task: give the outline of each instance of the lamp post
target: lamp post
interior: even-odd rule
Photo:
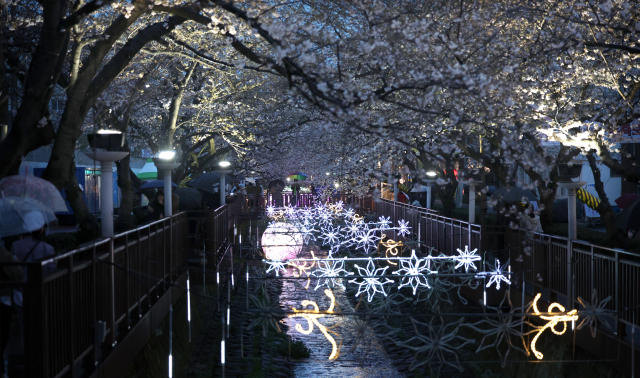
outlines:
[[[225,193],[226,191],[225,187],[226,185],[226,174],[227,174],[233,171],[230,169],[224,169],[225,168],[229,168],[231,165],[231,163],[227,161],[222,161],[218,163],[220,164],[219,165],[222,169],[219,169],[215,171],[220,174],[220,206],[221,206],[225,205],[226,201]]]
[[[576,190],[582,187],[587,183],[580,181],[575,182],[572,180],[577,178],[581,175],[582,167],[582,162],[575,160],[565,164],[558,164],[558,174],[560,177],[560,181],[557,185],[568,190],[568,240],[577,240],[576,200]]]
[[[97,133],[87,135],[90,146],[95,150],[85,152],[86,156],[94,160],[100,162],[101,181],[100,194],[100,199],[102,234],[103,237],[114,237],[113,219],[114,215],[113,206],[113,162],[121,160],[129,154],[129,152],[123,151],[112,151],[123,146],[124,142],[124,136],[121,132],[113,131],[100,131]]]
[[[436,176],[437,175],[435,171],[428,171],[426,174],[428,178],[424,181],[427,183],[427,189],[426,208],[429,209],[431,208],[432,188],[432,184],[435,183],[436,179],[435,180]]]
[[[172,214],[172,170],[180,166],[175,161],[176,156],[175,151],[163,151],[158,154],[158,156],[153,158],[154,164],[156,165],[158,172],[163,172],[164,190],[164,213],[165,217],[170,217]]]

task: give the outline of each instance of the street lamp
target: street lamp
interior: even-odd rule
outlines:
[[[226,200],[225,193],[225,188],[226,184],[225,182],[226,178],[226,174],[227,174],[233,171],[230,169],[224,169],[225,168],[230,168],[231,164],[230,162],[223,160],[218,163],[218,164],[222,169],[219,169],[215,171],[220,174],[220,204],[221,206],[225,204]]]
[[[87,135],[90,146],[94,150],[85,152],[86,156],[94,160],[100,162],[100,175],[101,179],[100,194],[100,199],[102,234],[103,237],[114,237],[113,222],[114,213],[113,208],[113,162],[121,160],[129,154],[129,152],[123,151],[114,151],[124,145],[124,134],[118,131],[110,130],[103,130]]]
[[[426,208],[430,210],[432,199],[431,201],[432,195],[432,184],[435,183],[437,174],[435,171],[431,170],[426,172],[427,178],[425,181],[427,184],[427,189]]]
[[[573,179],[579,179],[582,169],[582,161],[575,160],[565,164],[558,164],[558,175],[560,178],[558,184],[561,187],[567,189],[568,193],[568,239],[573,240],[577,239],[576,203],[576,190],[584,186],[587,183],[582,181],[574,182]]]
[[[180,165],[175,162],[176,156],[176,152],[172,150],[166,150],[158,153],[156,157],[152,158],[157,168],[158,172],[163,172],[164,190],[164,213],[165,217],[170,217],[172,214],[172,177],[172,170],[178,167]]]

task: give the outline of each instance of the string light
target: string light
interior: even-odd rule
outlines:
[[[319,323],[318,319],[325,316],[325,313],[319,314],[319,308],[316,302],[308,300],[304,300],[300,303],[302,307],[312,306],[314,309],[305,309],[299,310],[294,307],[292,307],[293,314],[288,315],[289,318],[300,317],[304,318],[308,323],[308,329],[305,330],[300,323],[295,325],[295,329],[302,334],[309,335],[313,330],[314,324],[318,327],[325,337],[332,345],[332,351],[329,357],[329,361],[339,357],[338,348],[335,339],[329,334],[327,328],[323,325]],[[324,293],[331,301],[330,305],[326,312],[327,313],[332,313],[335,305],[335,297],[330,289],[325,289]]]
[[[541,334],[547,329],[550,329],[555,335],[561,335],[565,333],[567,328],[566,322],[570,321],[574,322],[578,319],[577,310],[575,309],[565,314],[553,315],[542,315],[537,308],[537,302],[541,296],[541,293],[537,293],[533,302],[533,308],[536,315],[540,316],[541,319],[549,321],[544,326],[540,328],[531,343],[531,348],[538,360],[543,358],[543,354],[536,349],[536,343]],[[557,309],[563,313],[565,312],[565,308],[558,303],[551,303],[548,308],[548,313],[552,313],[553,309]],[[554,328],[560,322],[564,323],[562,331],[558,331]]]

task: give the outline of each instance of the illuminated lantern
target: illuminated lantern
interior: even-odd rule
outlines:
[[[297,227],[283,222],[277,222],[269,225],[262,236],[262,246],[266,256],[266,258],[273,260],[283,260],[296,257],[300,252],[304,242],[303,235]]]

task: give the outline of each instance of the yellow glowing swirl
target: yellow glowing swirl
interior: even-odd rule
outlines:
[[[292,266],[297,269],[299,270],[297,271],[293,271],[294,278],[295,277],[302,277],[303,272],[307,277],[311,276],[307,270],[311,268],[315,265],[315,261],[313,261],[307,267],[307,261],[302,264],[298,264],[294,262],[288,262],[288,265]],[[310,284],[310,278],[308,278],[304,289],[308,289],[308,288]],[[312,259],[316,260],[315,259],[315,256],[313,251],[311,249],[311,253]]]
[[[304,329],[301,324],[296,324],[295,329],[300,333],[308,335],[313,331],[314,324],[316,325],[332,345],[332,352],[329,358],[330,360],[338,358],[338,350],[337,345],[334,339],[327,331],[326,327],[319,323],[318,318],[324,317],[326,314],[319,314],[319,308],[316,302],[307,300],[303,300],[300,304],[304,307],[312,305],[313,309],[308,309],[298,310],[292,306],[292,311],[296,313],[288,315],[289,318],[298,317],[304,318],[308,323],[308,329]],[[331,290],[325,288],[324,293],[330,298],[331,303],[326,313],[332,313],[335,305],[335,298]]]
[[[403,245],[401,240],[397,242],[391,239],[386,240],[388,241],[380,242],[380,244],[386,248],[385,255],[385,257],[389,258],[390,257],[398,257],[401,250],[397,247],[402,247]],[[388,263],[392,265],[398,265],[398,264],[389,260],[387,260]],[[382,234],[381,238],[384,239],[386,235]]]
[[[567,328],[566,322],[570,321],[574,321],[578,319],[577,310],[575,309],[563,315],[541,315],[537,307],[537,300],[541,297],[541,293],[538,293],[534,299],[533,303],[533,307],[535,314],[540,316],[541,319],[548,320],[548,323],[538,330],[538,332],[531,342],[531,348],[537,358],[542,360],[543,356],[542,352],[537,351],[535,347],[537,340],[544,331],[548,328],[556,335],[560,335],[564,334]],[[565,311],[564,307],[558,303],[551,303],[548,308],[548,313],[552,313],[553,309],[557,309],[561,312]],[[555,326],[560,322],[564,323],[562,331],[556,331]]]

